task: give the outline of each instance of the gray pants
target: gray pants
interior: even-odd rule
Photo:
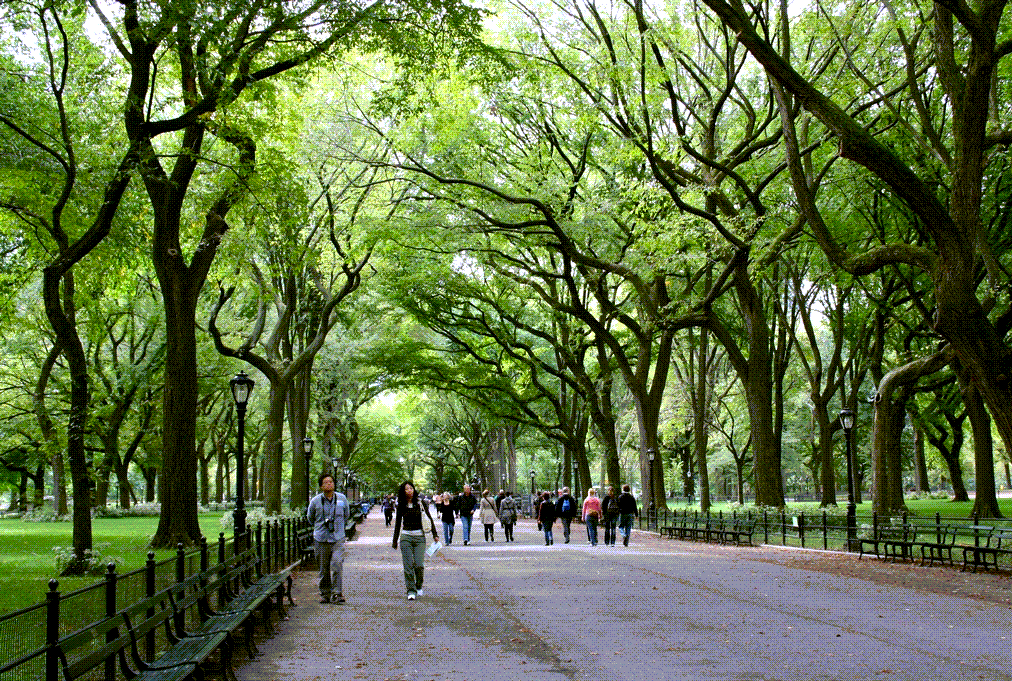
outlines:
[[[344,540],[333,543],[314,541],[314,549],[319,565],[319,592],[322,597],[329,597],[333,594],[343,594],[342,576],[344,556]]]
[[[401,534],[400,541],[406,589],[407,593],[413,593],[422,588],[423,584],[426,541],[424,536],[418,536]]]

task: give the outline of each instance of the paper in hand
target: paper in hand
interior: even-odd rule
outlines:
[[[436,554],[444,545],[438,541],[436,542],[430,545],[426,550],[426,555],[430,557]]]

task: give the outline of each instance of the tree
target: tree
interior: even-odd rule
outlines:
[[[995,256],[995,237],[988,233],[982,210],[986,172],[991,162],[1012,140],[1005,127],[1008,108],[1001,106],[1002,89],[995,87],[1004,62],[1012,51],[1004,26],[1007,3],[1003,0],[986,0],[974,6],[942,0],[931,4],[929,9],[898,16],[891,4],[885,4],[891,38],[852,45],[840,38],[838,57],[866,83],[871,82],[861,65],[876,59],[884,50],[903,59],[888,57],[873,63],[897,64],[896,71],[879,75],[877,84],[848,111],[792,66],[789,42],[776,47],[768,29],[773,20],[759,5],[748,10],[738,1],[703,0],[776,82],[792,186],[802,213],[818,243],[834,265],[858,277],[902,263],[923,272],[932,282],[933,330],[948,343],[976,385],[1007,448],[1012,444],[1012,383],[1008,379],[1012,357],[1006,338],[1009,325],[1008,302],[990,294],[1004,286],[1008,275]],[[806,152],[799,143],[794,105],[788,95],[825,127],[826,134],[838,142],[838,156],[866,169],[909,209],[927,243],[895,241],[855,252],[824,217],[825,200],[818,190],[821,178],[805,172]],[[881,138],[880,129],[891,129],[894,120],[902,124],[895,134],[903,143],[889,144]],[[779,8],[782,28],[787,26],[786,3]],[[832,24],[838,19],[825,10],[822,15]],[[931,41],[919,40],[924,32],[933,36]],[[990,285],[978,295],[984,280]],[[905,149],[917,150],[904,157]]]

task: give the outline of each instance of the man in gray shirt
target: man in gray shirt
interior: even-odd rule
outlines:
[[[335,492],[335,481],[330,473],[322,473],[319,477],[319,487],[323,491],[312,499],[307,510],[307,520],[314,525],[313,535],[315,552],[319,565],[319,590],[321,603],[335,602],[340,603],[345,602],[342,589],[342,573],[346,535],[345,529],[350,510],[348,501],[344,494]]]

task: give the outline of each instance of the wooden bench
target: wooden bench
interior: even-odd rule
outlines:
[[[119,613],[124,619],[131,644],[130,650],[134,668],[145,673],[167,673],[172,670],[182,670],[193,664],[196,668],[179,679],[195,673],[198,678],[206,676],[210,660],[215,653],[219,653],[219,668],[221,677],[227,680],[232,672],[232,652],[234,648],[229,627],[224,625],[209,627],[199,631],[188,631],[184,629],[186,612],[172,601],[171,587],[156,595],[130,605]],[[140,644],[148,634],[163,629],[170,647],[153,661],[145,661],[140,654]],[[125,668],[124,675],[130,678]]]
[[[999,557],[1003,555],[1012,555],[1012,531],[1001,531],[995,532],[993,527],[979,526],[969,526],[974,532],[974,546],[962,546],[963,560],[963,565],[961,569],[965,570],[970,566],[975,573],[978,567],[999,569],[998,562]]]
[[[732,542],[738,546],[745,545],[752,546],[752,537],[755,531],[756,521],[749,519],[733,519],[731,523],[723,528],[721,532],[721,543],[727,543]]]
[[[936,561],[954,565],[952,555],[956,540],[960,530],[959,525],[937,525],[933,528],[925,528],[921,535],[922,537],[926,535],[930,538],[917,542],[921,557],[921,565],[932,564]]]
[[[876,557],[882,559],[888,557],[887,551],[895,545],[902,545],[907,542],[910,525],[895,526],[891,525],[877,527],[870,538],[862,538],[857,540],[859,551],[859,560],[865,553],[865,545],[869,546],[870,552],[874,552]]]
[[[133,681],[180,681],[193,678],[203,678],[197,660],[187,660],[173,666],[132,668],[126,654],[131,648],[136,649],[136,638],[132,636],[125,616],[121,613],[95,622],[59,640],[54,651],[59,660],[61,671],[65,681],[73,681],[94,677],[96,669],[118,665],[123,676]]]
[[[884,555],[883,560],[890,559],[895,563],[898,558],[903,561],[908,559],[913,560],[913,548],[917,543],[917,537],[918,529],[916,525],[909,523],[896,527],[890,528],[888,534],[881,539]]]

